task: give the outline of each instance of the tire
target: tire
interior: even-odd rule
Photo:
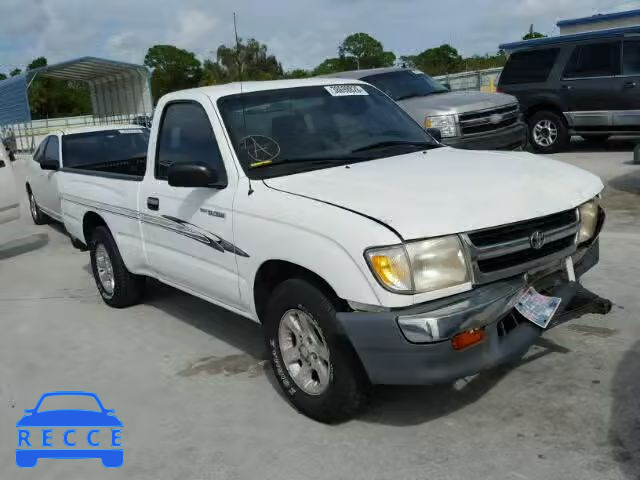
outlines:
[[[92,272],[99,292],[105,303],[115,308],[124,308],[139,303],[143,293],[145,277],[132,274],[127,269],[123,261],[116,244],[108,228],[100,225],[92,232],[89,245]],[[104,273],[102,278],[100,272]]]
[[[39,207],[33,194],[29,188],[27,191],[28,195],[30,212],[34,223],[37,225],[41,225],[45,224],[49,222],[49,217],[41,211]]]
[[[528,119],[529,143],[536,152],[543,153],[555,153],[564,150],[568,146],[570,139],[567,124],[560,114],[550,111],[539,111],[534,114]]]
[[[298,411],[315,420],[326,423],[333,423],[347,420],[353,417],[365,403],[369,387],[369,381],[350,343],[338,330],[335,302],[311,283],[302,279],[294,278],[285,281],[276,287],[268,301],[263,326],[275,376],[286,397]],[[311,326],[313,343],[303,334],[298,338],[288,326],[292,316],[299,325]],[[312,381],[301,387],[304,364]],[[284,362],[285,354],[290,362]],[[298,376],[293,369],[299,370]]]

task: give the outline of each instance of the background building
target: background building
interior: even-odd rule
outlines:
[[[640,9],[636,9],[623,12],[604,14],[599,14],[588,17],[577,18],[558,21],[556,25],[559,27],[561,35],[572,34],[599,30],[635,26],[640,26]]]

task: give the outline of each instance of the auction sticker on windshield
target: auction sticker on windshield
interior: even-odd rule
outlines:
[[[325,90],[329,92],[333,96],[342,96],[365,95],[369,95],[361,86],[357,85],[333,85],[331,86],[324,86]]]
[[[542,328],[546,328],[557,310],[561,302],[561,298],[555,297],[550,297],[539,294],[532,286],[521,296],[515,307],[517,311],[527,319]]]

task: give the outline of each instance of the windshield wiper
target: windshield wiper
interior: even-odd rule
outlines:
[[[291,158],[287,158],[280,160],[270,160],[255,162],[249,165],[251,169],[272,166],[279,166],[287,164],[289,165],[293,165],[305,163],[320,164],[342,164],[365,160],[362,156],[333,156],[331,157],[313,157]]]
[[[429,142],[412,141],[398,140],[390,140],[388,141],[384,141],[378,142],[368,145],[352,150],[352,153],[363,152],[377,149],[390,147],[397,146],[409,146],[418,147],[421,149],[433,148],[437,146],[436,144]]]

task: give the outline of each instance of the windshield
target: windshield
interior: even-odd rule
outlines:
[[[449,91],[446,87],[434,79],[421,72],[415,72],[408,70],[397,71],[373,75],[362,78],[362,80],[374,85],[395,100],[399,100],[416,97],[425,96],[438,93],[443,93]]]
[[[262,178],[289,174],[317,168],[325,168],[336,164],[370,160],[436,147],[437,143],[424,130],[390,99],[371,86],[365,85],[334,85],[292,88],[248,93],[224,97],[218,100],[218,105],[238,158],[250,178]]]
[[[37,410],[39,412],[58,410],[84,410],[101,412],[102,410],[94,397],[83,395],[51,395],[42,399],[42,401]]]
[[[99,168],[119,162],[125,162],[129,160],[146,156],[149,137],[149,130],[145,128],[137,129],[123,129],[72,134],[63,136],[62,144],[63,166],[67,167],[89,169]]]

